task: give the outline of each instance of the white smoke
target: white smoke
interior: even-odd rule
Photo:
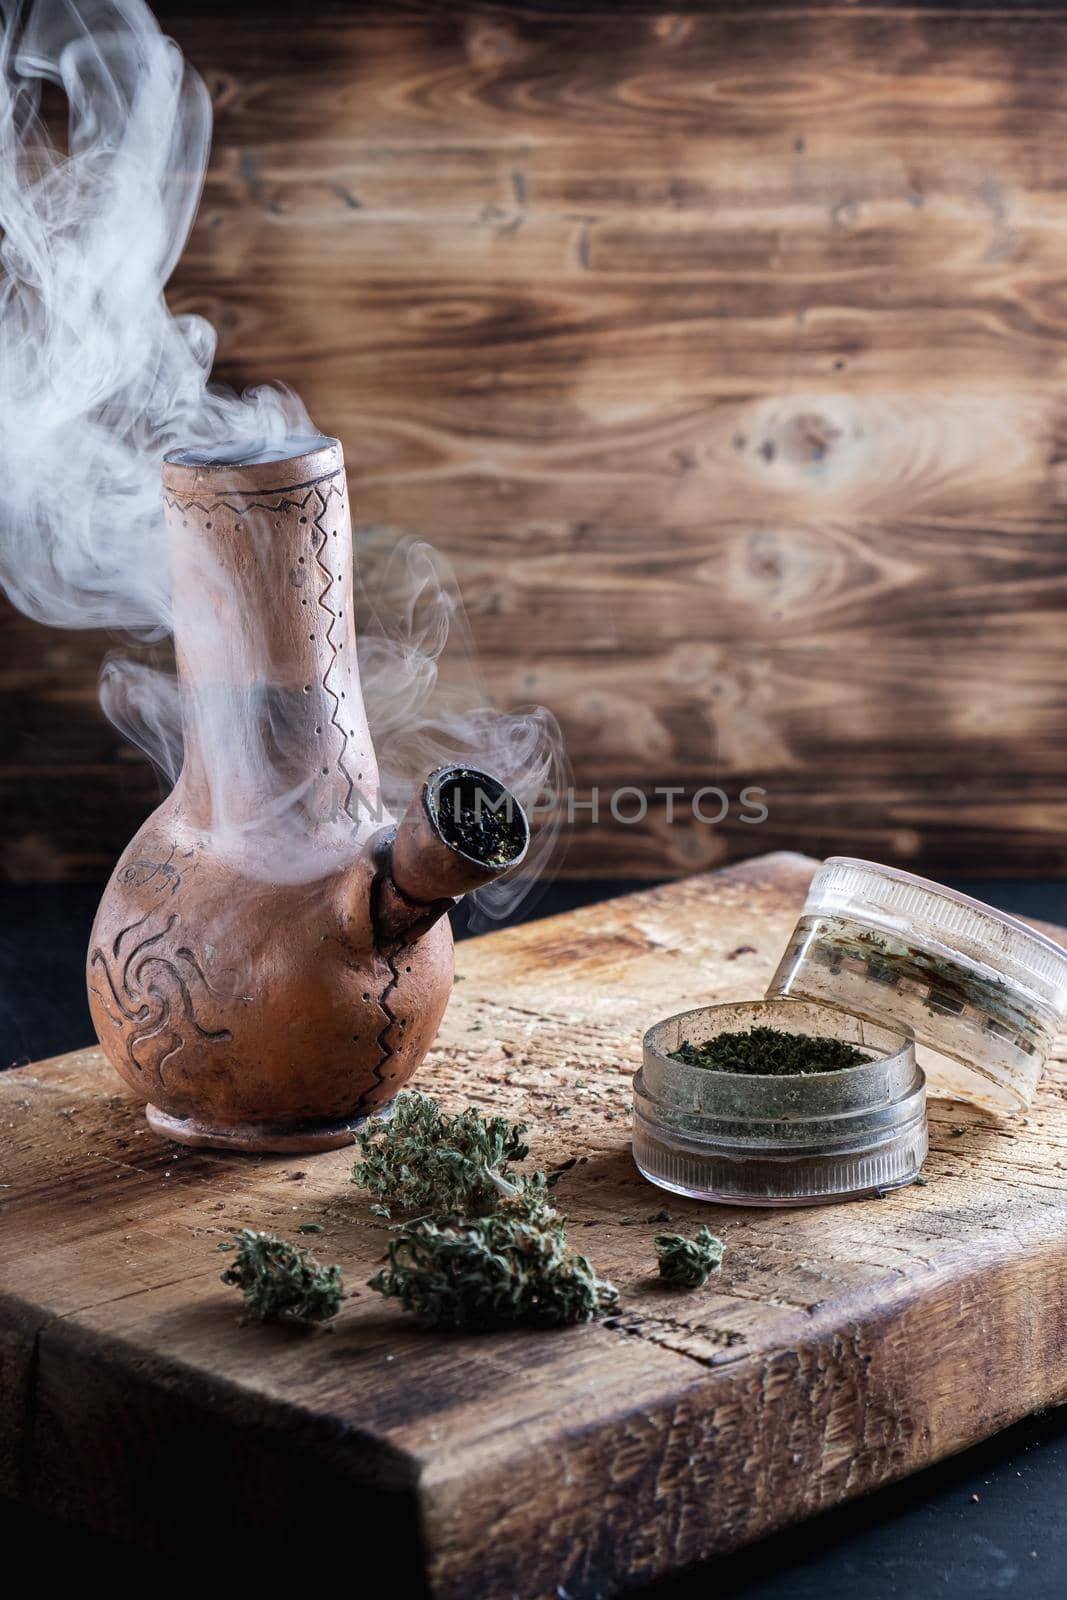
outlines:
[[[559,804],[569,773],[559,727],[553,715],[541,706],[502,713],[490,707],[455,574],[441,554],[423,540],[397,540],[384,530],[359,542],[361,566],[368,579],[356,603],[360,615],[359,658],[367,715],[377,749],[385,804],[397,811],[405,804],[414,784],[438,766],[467,763],[490,771],[517,797],[531,816],[531,842],[522,882],[507,879],[477,891],[466,915],[474,928],[509,914],[521,900],[536,896],[535,884],[543,883],[559,841]]]
[[[286,449],[289,436],[316,433],[297,397],[278,386],[238,396],[208,385],[216,338],[206,320],[169,315],[162,292],[193,224],[209,150],[211,117],[207,91],[138,0],[45,0],[21,10],[6,26],[0,48],[0,262],[5,276],[0,286],[0,420],[5,588],[21,610],[55,626],[168,627],[169,599],[159,480],[161,458],[169,448],[230,442],[242,449]],[[38,115],[41,79],[62,87],[69,108],[65,150],[54,145]]]
[[[207,90],[140,0],[40,0],[11,10],[0,1],[0,484],[0,582],[14,603],[36,620],[60,627],[118,627],[155,641],[172,632],[171,565],[162,515],[160,468],[166,451],[191,448],[212,459],[279,460],[313,447],[320,437],[297,396],[280,384],[238,394],[209,382],[216,336],[204,318],[170,315],[163,293],[195,217],[209,152],[211,116]],[[389,803],[398,805],[430,767],[454,759],[482,764],[528,800],[561,782],[561,749],[555,721],[545,712],[505,715],[485,707],[458,598],[425,546],[413,546],[389,565],[360,655],[368,710]],[[268,742],[236,698],[212,710],[198,734],[219,757],[211,766],[213,813],[227,849],[226,764],[236,750],[264,796],[256,850],[242,852],[251,869],[298,881],[322,872],[314,841],[297,827],[292,775],[271,761],[286,731],[273,728]],[[181,722],[204,709],[184,703],[170,674],[113,655],[102,673],[102,701],[109,716],[174,781],[181,764]],[[204,616],[240,616],[238,601],[208,560],[203,566]],[[41,115],[42,85],[57,85],[67,100],[64,136],[52,137]],[[238,634],[249,664],[261,659],[254,619],[244,617]],[[503,884],[488,892],[487,911],[501,915],[521,892]],[[547,822],[537,832],[531,866],[544,867],[555,829]],[[446,651],[469,669],[445,682],[438,670]]]

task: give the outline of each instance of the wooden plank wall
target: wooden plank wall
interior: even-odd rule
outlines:
[[[561,717],[579,786],[762,785],[771,816],[762,826],[667,823],[659,799],[642,825],[577,828],[566,868],[574,874],[671,874],[776,846],[875,854],[937,872],[1067,872],[1067,569],[1064,380],[1067,375],[1067,17],[1062,8],[652,5],[282,5],[194,7],[172,2],[159,13],[214,93],[218,129],[204,205],[171,293],[174,308],[204,312],[220,330],[220,376],[239,384],[281,375],[303,393],[317,422],[345,440],[360,525],[430,538],[456,565],[485,671],[502,702],[544,701]],[[0,777],[4,871],[13,878],[99,875],[156,797],[155,779],[93,709],[101,637],[53,634],[7,617],[0,708],[8,736]]]

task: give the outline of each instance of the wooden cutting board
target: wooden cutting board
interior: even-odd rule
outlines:
[[[161,1144],[93,1049],[0,1076],[0,1493],[160,1550],[188,1551],[192,1531],[276,1541],[285,1527],[303,1537],[390,1540],[394,1591],[464,1599],[608,1595],[753,1539],[957,1451],[1067,1392],[1067,1070],[1054,1062],[1030,1116],[1000,1123],[965,1107],[934,1103],[928,1182],[865,1203],[779,1213],[707,1206],[662,1195],[635,1173],[627,1146],[630,1081],[647,1023],[683,1006],[759,995],[790,930],[814,863],[782,854],[470,942],[458,948],[459,982],[437,1047],[419,1081],[452,1108],[470,1102],[527,1119],[537,1164],[568,1167],[557,1189],[577,1243],[622,1290],[623,1311],[608,1324],[554,1332],[451,1338],[428,1333],[365,1287],[388,1235],[349,1180],[350,1152],[308,1158],[224,1157]],[[295,1234],[301,1222],[324,1227],[311,1241],[324,1259],[340,1261],[350,1293],[332,1332],[240,1326],[238,1297],[219,1283],[218,1241],[239,1225]],[[655,1282],[652,1240],[664,1207],[684,1230],[706,1220],[727,1242],[722,1273],[699,1293],[669,1293]]]

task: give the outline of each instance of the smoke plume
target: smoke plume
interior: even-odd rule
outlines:
[[[174,630],[170,553],[163,523],[160,472],[163,455],[176,447],[203,453],[204,459],[279,460],[313,447],[320,436],[297,395],[280,383],[238,394],[209,380],[217,341],[203,317],[170,315],[163,293],[195,218],[209,152],[212,117],[207,90],[140,0],[41,0],[13,10],[0,5],[0,422],[0,582],[15,605],[41,623],[126,630],[141,641],[161,640]],[[454,580],[427,545],[398,544],[385,564],[358,653],[387,806],[397,808],[431,767],[457,759],[485,766],[529,803],[555,793],[563,771],[558,729],[548,712],[500,713],[486,705]],[[192,705],[170,673],[113,655],[102,672],[101,699],[111,720],[174,781],[182,761],[182,719],[200,718],[199,739],[219,754],[210,771],[216,848],[238,852],[251,875],[304,882],[324,870],[293,779],[273,757],[287,730],[261,728],[244,697]],[[222,573],[201,556],[204,618],[232,616],[246,669],[257,661],[256,618],[243,617]],[[264,796],[260,816],[232,829],[226,777],[237,758]],[[67,126],[49,130],[40,107],[46,84],[63,92]],[[536,828],[530,869],[542,870],[555,842],[554,824],[543,820]],[[486,913],[501,916],[522,892],[504,883],[482,893]]]

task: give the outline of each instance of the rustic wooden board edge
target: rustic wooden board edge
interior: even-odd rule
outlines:
[[[1024,1259],[1019,1242],[994,1241],[987,1258],[930,1282],[887,1279],[882,1296],[859,1295],[842,1337],[839,1308],[794,1319],[795,1338],[754,1356],[726,1350],[711,1358],[659,1344],[670,1324],[624,1318],[587,1336],[642,1341],[691,1366],[691,1382],[664,1381],[663,1393],[529,1449],[521,1438],[423,1464],[379,1439],[334,1431],[303,1409],[262,1400],[222,1381],[191,1399],[181,1362],[144,1362],[143,1353],[54,1317],[33,1329],[33,1307],[0,1301],[0,1349],[10,1331],[32,1330],[20,1351],[27,1417],[17,1482],[0,1479],[0,1492],[53,1516],[164,1550],[179,1548],[173,1532],[212,1515],[225,1491],[228,1524],[237,1536],[273,1515],[324,1514],[346,1502],[353,1531],[402,1533],[409,1594],[425,1590],[440,1600],[506,1595],[531,1600],[563,1591],[577,1600],[618,1592],[737,1548],[828,1508],[898,1480],[979,1441],[1042,1406],[1067,1398],[1067,1230]],[[96,1440],[106,1417],[121,1413],[129,1439],[126,1494],[116,1494],[114,1453],[109,1454],[106,1493],[96,1481]],[[964,1387],[922,1386],[922,1357],[932,1340],[951,1343],[957,1369],[982,1375]],[[855,1414],[862,1415],[863,1449],[853,1453]],[[196,1457],[180,1441],[196,1432]]]
[[[355,1429],[337,1430],[326,1418],[281,1399],[266,1407],[260,1395],[223,1380],[204,1384],[204,1374],[173,1360],[146,1360],[143,1349],[82,1330],[60,1317],[38,1327],[29,1357],[26,1430],[14,1485],[2,1484],[0,1491],[36,1512],[163,1555],[188,1553],[190,1528],[205,1538],[224,1523],[231,1552],[254,1571],[256,1551],[271,1528],[344,1527],[388,1541],[398,1594],[424,1593],[426,1564],[417,1526],[416,1464],[384,1440],[366,1438]],[[117,1418],[124,1447],[120,1452],[99,1445]]]
[[[679,1394],[563,1440],[562,1446],[456,1462],[425,1475],[419,1485],[422,1525],[427,1529],[432,1593],[444,1600],[483,1595],[553,1596],[559,1587],[576,1600],[619,1592],[739,1548],[824,1510],[890,1484],[977,1443],[1038,1409],[1067,1399],[1067,1220],[1058,1237],[1027,1259],[1003,1244],[976,1270],[944,1275],[933,1291],[929,1283],[887,1284],[883,1301],[864,1295],[843,1339],[839,1325],[797,1317],[796,1339],[755,1357],[694,1358],[694,1381]],[[925,1379],[923,1359],[933,1340],[951,1344],[958,1370],[981,1373],[979,1381],[945,1389]],[[856,1413],[862,1418],[863,1447],[857,1455],[851,1448],[851,1425]],[[626,1334],[656,1342],[657,1329],[629,1326]],[[523,1525],[535,1506],[537,1537]],[[665,1518],[662,1504],[664,1483],[673,1500]],[[615,1495],[602,1496],[604,1479],[614,1479]],[[582,1499],[582,1483],[595,1485],[594,1499]],[[475,1526],[477,1543],[458,1536]],[[549,1486],[564,1484],[567,1502]]]
[[[452,1449],[446,1440],[423,1452],[327,1418],[314,1407],[225,1380],[204,1384],[205,1370],[43,1310],[13,1295],[0,1296],[0,1404],[22,1404],[27,1418],[16,1457],[0,1461],[0,1493],[18,1493],[32,1507],[128,1538],[146,1535],[165,1550],[187,1519],[208,1515],[220,1494],[237,1520],[281,1516],[286,1505],[338,1515],[403,1539],[409,1592],[445,1598],[569,1596],[591,1600],[741,1546],[813,1513],[901,1478],[1067,1395],[1067,1219],[1053,1174],[1047,1173],[1048,1202],[987,1215],[979,1244],[885,1270],[853,1294],[790,1309],[771,1346],[714,1349],[691,1325],[646,1307],[572,1336],[595,1347],[647,1353],[649,1376],[631,1394],[553,1434],[495,1428]],[[533,941],[562,946],[632,933],[678,895],[669,885],[495,935],[479,962],[487,985]],[[716,873],[713,892],[747,914],[766,894],[799,897],[815,863],[792,854]],[[92,1441],[116,1415],[121,1419],[125,1493],[97,1482]],[[183,1473],[182,1440],[196,1432],[203,1459],[206,1418],[210,1461]],[[122,1299],[140,1304],[167,1286],[157,1283]],[[699,880],[688,889],[687,912],[703,892]]]
[[[257,1429],[263,1434],[284,1429],[287,1440],[298,1436],[310,1451],[343,1468],[350,1482],[392,1490],[411,1490],[418,1478],[418,1461],[375,1432],[347,1424],[343,1431],[314,1408],[275,1393],[266,1404],[262,1395],[223,1375],[205,1373],[204,1368],[171,1356],[146,1356],[143,1346],[117,1335],[81,1327],[68,1316],[50,1315],[18,1297],[0,1292],[0,1351],[6,1336],[19,1357],[12,1374],[22,1373],[26,1381],[24,1409],[31,1422],[50,1401],[41,1389],[41,1371],[57,1360],[80,1364],[83,1374],[115,1375],[117,1381],[126,1381],[132,1372],[161,1393],[189,1391],[194,1379],[198,1388],[198,1404],[236,1430]],[[11,1461],[0,1456],[0,1493],[10,1493],[13,1480]],[[285,1328],[277,1330],[281,1339],[295,1342],[328,1334]],[[24,1460],[32,1468],[33,1444],[32,1429],[27,1432]],[[150,1300],[156,1289],[148,1287],[128,1299]],[[0,1401],[6,1405],[11,1394],[0,1386]]]

